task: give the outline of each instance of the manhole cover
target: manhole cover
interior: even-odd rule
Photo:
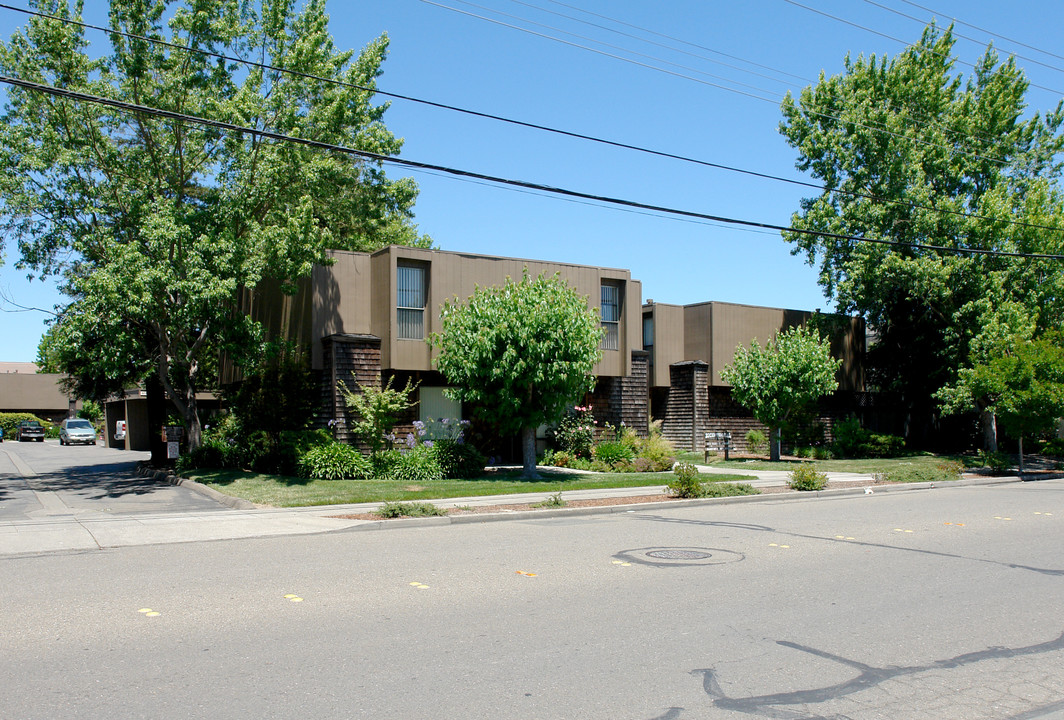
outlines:
[[[744,556],[740,553],[734,551],[718,548],[688,547],[658,547],[636,548],[622,551],[613,556],[620,561],[658,567],[704,566],[725,564],[743,560]]]
[[[690,550],[680,550],[666,549],[664,550],[653,550],[645,553],[647,556],[658,559],[679,560],[697,560],[710,558],[712,553]]]

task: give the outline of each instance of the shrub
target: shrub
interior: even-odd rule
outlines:
[[[829,448],[822,446],[813,447],[813,457],[817,460],[829,460],[833,458],[833,454]]]
[[[651,425],[650,432],[647,438],[639,440],[636,447],[636,458],[649,461],[648,471],[660,471],[670,469],[674,462],[675,449],[671,441],[660,434],[660,422]]]
[[[562,418],[557,427],[548,431],[547,437],[555,444],[556,448],[574,457],[590,457],[594,438],[594,423],[591,406],[576,406]]]
[[[46,438],[51,439],[55,439],[59,438],[60,434],[60,428],[58,425],[50,424],[45,424],[45,434]]]
[[[1002,472],[1008,470],[1011,466],[1011,462],[1006,454],[999,452],[988,452],[981,450],[976,454],[975,463],[977,467],[985,467],[990,469],[995,472]]]
[[[48,426],[47,422],[30,413],[14,413],[0,413],[0,426],[3,430],[4,439],[14,439],[15,430],[21,421],[37,421],[43,426]]]
[[[592,452],[595,459],[603,463],[607,466],[611,466],[622,461],[626,462],[634,459],[635,455],[634,448],[628,443],[622,440],[615,441],[605,441],[601,442],[594,447]]]
[[[868,433],[861,426],[857,418],[851,417],[836,422],[833,428],[835,449],[837,454],[843,457],[855,457],[861,444],[866,440]]]
[[[415,517],[438,516],[446,515],[447,513],[433,504],[426,502],[385,502],[375,513],[383,518]]]
[[[849,418],[836,423],[834,428],[835,436],[834,448],[837,454],[844,457],[870,457],[877,458],[896,457],[904,453],[904,439],[899,436],[887,434],[874,434],[861,427],[859,421],[855,418]]]
[[[879,481],[911,483],[920,482],[942,482],[958,480],[963,467],[957,462],[946,461],[932,465],[910,465],[900,466],[890,471],[876,476]]]
[[[748,483],[730,483],[710,482],[703,484],[704,497],[727,497],[759,494],[761,492]]]
[[[904,439],[900,436],[885,434],[869,434],[867,441],[863,443],[859,446],[858,451],[861,457],[885,458],[896,457],[904,453]]]
[[[276,471],[281,474],[288,475],[299,473],[301,469],[301,462],[304,456],[313,448],[334,444],[336,442],[329,431],[321,429],[313,430],[281,431],[278,441],[276,452]]]
[[[1044,441],[1041,445],[1040,452],[1044,454],[1059,457],[1064,456],[1064,438],[1053,438],[1055,439]]]
[[[808,458],[812,457],[813,453],[813,449],[810,447],[797,447],[794,453],[796,457],[801,458]]]
[[[231,440],[212,433],[205,433],[201,445],[188,453],[181,455],[176,466],[179,471],[195,468],[226,469],[233,469],[241,467],[243,454],[238,446]]]
[[[431,449],[434,456],[444,478],[474,478],[481,474],[486,464],[486,457],[469,443],[463,443],[447,439],[434,441]]]
[[[791,489],[802,491],[816,491],[824,489],[827,483],[827,477],[824,473],[817,472],[815,465],[808,463],[803,463],[790,473],[790,479],[788,484]]]
[[[751,429],[745,433],[745,441],[747,449],[751,454],[759,455],[765,453],[768,445],[766,436],[762,431],[755,429]]]
[[[673,496],[681,498],[695,498],[704,497],[707,491],[701,480],[700,474],[693,464],[681,463],[676,466],[674,470],[675,478],[667,484],[667,488]]]
[[[372,468],[370,460],[353,447],[337,442],[313,446],[302,455],[299,462],[300,473],[303,477],[326,480],[355,479],[363,479],[368,477]]]
[[[443,479],[443,472],[430,447],[419,445],[407,451],[400,451],[394,450],[379,454],[387,458],[384,468],[385,473],[376,476],[406,482],[423,482]]]

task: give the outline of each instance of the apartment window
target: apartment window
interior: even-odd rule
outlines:
[[[601,287],[601,295],[600,314],[602,327],[605,331],[602,342],[602,350],[618,350],[620,345],[619,336],[620,302],[620,286],[604,284]]]
[[[397,319],[399,339],[423,340],[425,336],[425,310],[427,295],[427,267],[423,265],[399,264],[397,268]]]
[[[642,332],[643,338],[643,349],[648,350],[652,349],[654,344],[654,325],[653,318],[650,314],[643,317],[643,328]]]

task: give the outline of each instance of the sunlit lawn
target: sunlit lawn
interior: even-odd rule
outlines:
[[[230,470],[194,470],[184,473],[188,477],[228,495],[244,499],[257,504],[279,507],[291,507],[372,502],[420,500],[522,493],[549,492],[588,489],[662,486],[675,477],[674,473],[598,473],[576,474],[546,471],[540,481],[522,480],[519,470],[494,470],[477,479],[431,481],[415,483],[386,480],[310,480],[296,477],[269,475]],[[751,476],[735,475],[712,475],[712,482],[740,482],[752,480]]]

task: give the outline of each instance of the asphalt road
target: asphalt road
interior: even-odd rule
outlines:
[[[200,512],[227,509],[216,502],[187,489],[152,479],[137,477],[133,472],[137,462],[148,459],[149,453],[109,449],[101,445],[61,446],[58,440],[46,440],[42,443],[5,441],[0,444],[0,521],[44,519],[50,517],[107,515],[156,512]]]
[[[835,498],[636,511],[622,514],[144,547],[0,559],[0,605],[4,618],[0,718],[633,718],[1064,718],[1064,480]]]

